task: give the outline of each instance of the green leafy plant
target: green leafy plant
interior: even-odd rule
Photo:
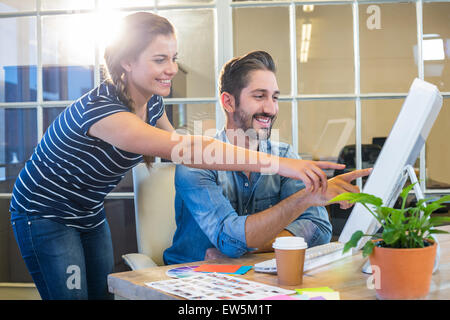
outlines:
[[[394,248],[421,248],[427,245],[432,238],[432,234],[445,233],[450,233],[446,231],[436,229],[434,228],[450,221],[450,217],[429,217],[437,209],[445,207],[442,204],[446,202],[450,202],[450,195],[445,196],[438,199],[432,198],[422,199],[413,207],[409,207],[405,208],[407,198],[409,191],[415,186],[412,184],[403,189],[400,195],[402,202],[401,208],[397,209],[384,206],[381,199],[375,196],[364,193],[344,193],[330,200],[330,202],[348,201],[350,203],[360,203],[370,212],[383,228],[382,237],[382,241],[375,243],[372,241],[367,241],[363,248],[363,256],[365,257],[371,254],[375,246]],[[344,253],[357,245],[361,238],[367,236],[372,237],[376,234],[365,234],[361,231],[356,231],[348,242],[344,246]]]

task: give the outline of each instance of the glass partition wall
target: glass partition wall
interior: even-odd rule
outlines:
[[[448,140],[450,132],[450,3],[445,1],[294,1],[168,0],[0,0],[0,184],[1,216],[7,216],[12,187],[18,173],[52,120],[71,102],[104,80],[103,50],[110,35],[114,33],[119,18],[136,11],[151,11],[166,17],[176,26],[179,45],[179,72],[174,80],[171,95],[165,99],[167,115],[175,127],[194,132],[195,123],[201,123],[202,132],[212,128],[222,128],[226,119],[220,105],[217,90],[217,78],[224,63],[233,57],[254,50],[266,50],[273,56],[277,65],[277,77],[281,93],[278,118],[274,126],[281,141],[290,143],[304,159],[323,159],[337,161],[344,147],[354,153],[354,168],[370,166],[365,153],[374,145],[380,146],[388,135],[414,78],[418,77],[437,85],[444,97],[444,105],[416,164],[422,187],[427,194],[450,194],[450,150]],[[108,197],[107,214],[122,216],[114,219],[134,232],[134,224],[126,215],[133,215],[133,193],[132,176],[130,172]],[[7,248],[3,245],[10,236],[5,226],[0,226],[0,256]],[[7,267],[0,264],[0,276]]]
[[[330,160],[335,161],[348,150],[353,150],[355,158],[350,167],[363,168],[374,164],[367,159],[371,150],[382,145],[390,131],[414,78],[420,78],[435,84],[444,96],[443,108],[415,165],[422,189],[428,194],[450,194],[450,148],[446,138],[450,133],[448,108],[450,91],[450,3],[435,1],[246,1],[234,0],[231,4],[233,12],[233,54],[239,55],[254,49],[267,50],[273,55],[278,66],[278,79],[284,105],[279,108],[290,108],[290,114],[286,110],[276,119],[284,124],[280,127],[280,140],[292,143],[296,151],[305,158]],[[363,186],[360,178],[357,185]],[[285,128],[286,124],[290,124],[290,129]]]

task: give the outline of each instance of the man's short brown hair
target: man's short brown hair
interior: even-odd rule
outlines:
[[[239,99],[242,89],[248,85],[248,76],[251,71],[258,70],[268,70],[274,73],[276,72],[275,64],[270,54],[264,51],[253,51],[243,56],[234,58],[229,61],[223,66],[219,79],[219,93],[227,92],[231,94],[235,99],[237,107],[239,104]]]

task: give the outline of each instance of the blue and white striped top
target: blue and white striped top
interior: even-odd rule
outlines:
[[[118,99],[114,85],[106,81],[98,87],[87,93],[65,109],[49,127],[17,178],[13,191],[10,207],[10,211],[25,212],[42,216],[73,227],[85,229],[94,228],[105,221],[105,216],[103,208],[105,196],[119,183],[129,169],[142,161],[143,156],[121,150],[100,139],[89,136],[87,133],[91,125],[103,118],[118,112],[131,112],[128,108]],[[154,95],[148,102],[148,123],[153,127],[164,112],[164,106],[162,97]]]

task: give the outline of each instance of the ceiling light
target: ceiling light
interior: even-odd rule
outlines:
[[[444,48],[443,39],[424,39],[422,43],[423,57],[424,60],[443,60],[445,59]]]
[[[314,9],[314,5],[303,5],[303,11],[306,12],[312,12]]]

